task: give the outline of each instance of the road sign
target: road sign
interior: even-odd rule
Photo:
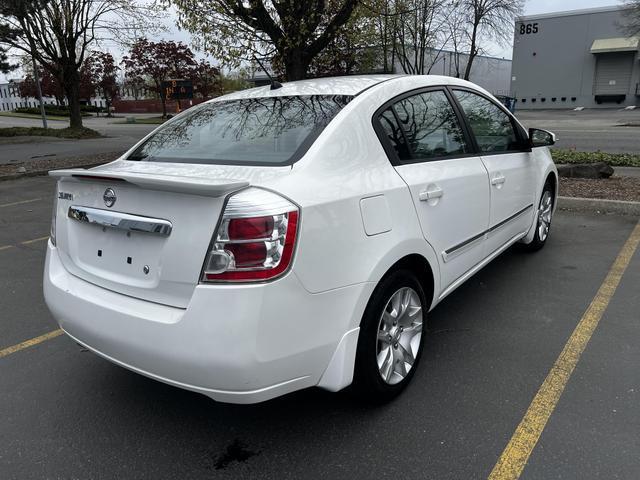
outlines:
[[[191,80],[179,79],[173,79],[173,80],[162,81],[162,90],[166,100],[174,100],[193,99],[193,86]]]

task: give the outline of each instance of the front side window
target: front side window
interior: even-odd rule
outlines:
[[[291,164],[300,158],[327,125],[353,97],[342,95],[312,95],[308,96],[289,96],[240,99],[208,103],[195,107],[183,116],[163,126],[133,152],[126,160],[211,164],[260,165],[264,166]]]
[[[455,112],[443,90],[436,90],[413,95],[405,98],[397,102],[383,113],[379,119],[390,141],[396,150],[401,161],[423,161],[467,153],[469,149]],[[404,134],[401,138],[393,127],[395,123]],[[398,120],[392,119],[393,113]]]
[[[467,118],[469,124],[474,134],[481,152],[486,153],[506,152],[520,149],[521,145],[510,117],[499,107],[487,99],[477,94],[468,91],[454,90],[455,95]]]

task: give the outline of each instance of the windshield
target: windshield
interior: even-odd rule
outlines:
[[[314,95],[310,96],[290,96],[231,100],[208,103],[195,107],[183,116],[163,126],[130,154],[127,160],[166,162],[246,165],[281,165],[292,164],[302,156],[328,123],[353,97],[342,95]]]

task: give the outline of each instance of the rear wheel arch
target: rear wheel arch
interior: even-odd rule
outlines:
[[[414,274],[419,281],[424,292],[426,298],[429,303],[426,307],[427,312],[433,303],[434,297],[434,271],[429,262],[424,256],[414,253],[405,256],[392,265],[379,280],[378,285],[385,278],[395,271],[402,270],[407,270]]]

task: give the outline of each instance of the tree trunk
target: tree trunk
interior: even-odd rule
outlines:
[[[69,127],[73,129],[79,129],[83,127],[80,105],[80,76],[76,69],[71,68],[65,71],[64,80],[64,90],[67,98],[70,117]]]
[[[285,73],[287,81],[293,81],[305,79],[310,62],[306,57],[303,49],[291,49],[285,56]]]
[[[477,54],[476,44],[477,36],[477,31],[478,25],[474,23],[471,38],[471,42],[469,56],[464,75],[464,79],[468,81],[470,77],[471,70],[473,62]]]
[[[161,95],[160,97],[162,108],[162,117],[163,119],[167,118],[166,103],[166,101],[164,95]]]

